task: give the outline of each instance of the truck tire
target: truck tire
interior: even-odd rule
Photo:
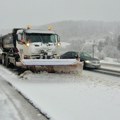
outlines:
[[[2,58],[2,65],[5,65],[5,55],[3,53]]]
[[[2,57],[0,60],[0,64],[2,64]]]
[[[9,67],[9,60],[7,56],[5,56],[5,66],[8,67]]]

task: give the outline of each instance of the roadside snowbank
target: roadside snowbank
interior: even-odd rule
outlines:
[[[101,60],[102,63],[106,63],[116,65],[120,65],[120,63],[116,61],[118,60],[116,59],[107,57],[103,60]]]

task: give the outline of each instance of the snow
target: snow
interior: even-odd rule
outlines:
[[[102,63],[105,63],[115,65],[119,65],[120,67],[120,63],[116,60],[118,59],[106,57],[104,60],[101,60]]]
[[[117,59],[113,59],[113,58],[106,57],[105,59],[100,61],[101,63],[101,68],[112,70],[120,72],[120,63],[116,61],[118,60]]]
[[[67,42],[61,42],[61,47],[64,48],[65,48],[71,44]]]
[[[3,94],[0,96],[0,120],[19,120],[19,118],[17,116],[16,110],[14,108],[11,103],[7,100],[7,98],[4,98],[5,96]],[[4,98],[4,99],[3,98]],[[11,112],[12,111],[12,112]]]
[[[47,66],[51,65],[49,66],[54,65],[54,66],[57,65],[73,65],[77,63],[78,61],[75,59],[23,59],[22,62],[24,65],[49,65]]]
[[[1,84],[0,89],[0,120],[20,120],[20,117],[18,116],[18,112],[15,107],[14,105],[8,96],[6,92],[6,89],[4,89],[1,83],[1,81],[0,82],[0,86]],[[0,80],[2,79],[0,76]]]
[[[33,102],[36,107],[37,107],[43,112],[47,114],[47,116],[51,118],[51,120],[119,120],[120,118],[120,113],[119,115],[120,107],[120,81],[118,77],[114,77],[97,73],[95,73],[88,71],[83,71],[83,75],[65,74],[52,74],[44,72],[42,73],[37,74],[33,74],[29,71],[24,73],[23,76],[19,77],[5,68],[1,66],[0,67],[0,75],[6,79],[8,81],[17,89],[22,92],[25,96]]]

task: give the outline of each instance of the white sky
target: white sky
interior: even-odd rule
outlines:
[[[29,24],[34,25],[41,25],[53,22],[67,20],[94,20],[113,21],[119,21],[120,19],[120,14],[117,13],[120,11],[120,6],[119,8],[120,2],[120,0],[0,0],[0,29],[8,28],[17,27],[21,26],[24,27]]]

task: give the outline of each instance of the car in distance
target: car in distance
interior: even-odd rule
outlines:
[[[61,59],[74,59],[77,58],[75,59],[79,58],[79,53],[75,51],[69,51],[65,53],[60,56]]]
[[[101,64],[100,65],[100,60],[96,58],[90,56],[88,53],[84,52],[78,53],[80,52],[73,51],[69,51],[65,53],[60,56],[61,59],[73,59],[77,58],[75,59],[80,58],[80,62],[81,60],[84,64],[84,66],[82,67],[87,68],[100,68]]]
[[[84,62],[84,68],[100,68],[101,64],[100,65],[100,60],[91,56],[91,55],[85,52],[81,52],[80,55],[80,60]]]

